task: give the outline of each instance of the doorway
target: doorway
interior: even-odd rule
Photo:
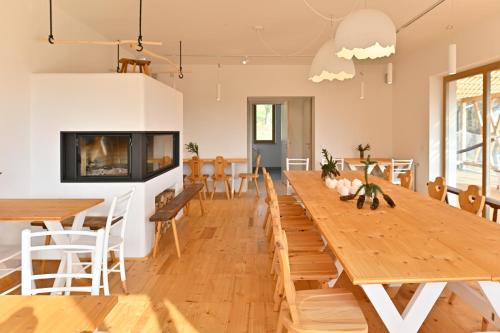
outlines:
[[[314,165],[312,150],[313,144],[313,97],[252,97],[247,100],[248,118],[248,156],[252,156],[248,166],[253,170],[257,156],[261,154],[261,166],[266,167],[275,182],[279,182],[283,179],[282,175],[286,168],[286,158],[309,158],[310,166]]]

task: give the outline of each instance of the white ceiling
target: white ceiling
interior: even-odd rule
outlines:
[[[183,54],[210,55],[210,57],[186,57],[184,61],[188,63],[239,63],[242,58],[224,58],[230,55],[248,55],[251,63],[267,64],[282,63],[310,63],[311,57],[268,57],[260,58],[251,56],[276,54],[273,50],[282,55],[297,54],[303,56],[313,56],[317,50],[332,34],[331,24],[310,11],[302,0],[143,0],[143,32],[144,40],[158,40],[163,42],[163,46],[148,47],[152,51],[165,55],[178,54],[178,40],[183,40]],[[396,53],[408,52],[426,43],[451,33],[445,27],[450,24],[454,25],[455,32],[484,19],[500,13],[500,0],[447,0],[423,18],[398,34]],[[68,13],[110,39],[136,39],[138,32],[138,12],[139,0],[58,0],[55,4]],[[435,2],[437,0],[368,0],[366,6],[382,10],[391,17],[397,28]],[[307,0],[315,9],[327,16],[339,17],[345,15],[356,5],[359,9],[364,6],[364,0]],[[64,26],[58,26],[56,16],[54,29],[56,38],[70,39],[75,36],[64,35]],[[265,42],[261,41],[254,28],[257,24],[264,28],[261,34]],[[223,57],[218,59],[211,55]]]

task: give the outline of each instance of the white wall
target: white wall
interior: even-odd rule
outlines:
[[[126,192],[132,185],[136,187],[128,222],[126,236],[126,257],[143,257],[149,254],[153,240],[154,224],[149,222],[149,216],[155,212],[154,197],[165,189],[171,187],[179,187],[182,182],[182,155],[179,167],[152,179],[145,183],[60,183],[60,131],[138,131],[151,130],[164,131],[169,130],[182,131],[182,95],[176,91],[158,81],[141,74],[33,74],[31,82],[31,107],[32,111],[31,124],[31,194],[35,197],[86,197],[105,198],[106,202],[95,209],[92,213],[106,214],[112,197]],[[55,93],[59,97],[54,99],[51,93]]]
[[[292,96],[314,96],[315,110],[314,121],[315,135],[313,139],[316,161],[320,161],[320,148],[324,145],[336,156],[356,156],[355,146],[360,143],[370,143],[373,148],[372,154],[379,156],[392,156],[392,87],[384,84],[385,64],[380,61],[362,64],[365,82],[365,100],[360,100],[360,78],[342,82],[325,82],[314,84],[307,80],[309,66],[298,65],[292,66],[264,66],[260,65],[236,66],[224,66],[221,71],[220,80],[222,84],[222,102],[216,102],[217,66],[197,65],[189,66],[193,74],[188,73],[183,80],[175,80],[175,86],[184,94],[184,142],[194,141],[199,144],[201,157],[221,155],[232,157],[247,157],[247,97]],[[172,78],[168,75],[162,74],[158,78],[168,84],[173,84]]]
[[[417,190],[426,191],[425,185],[428,180],[437,175],[440,168],[439,156],[441,145],[441,99],[442,94],[441,77],[447,73],[447,54],[449,39],[433,42],[412,53],[396,56],[394,66],[393,119],[394,156],[401,158],[414,158],[420,165],[417,170]],[[495,32],[500,32],[500,20],[496,19],[480,22],[463,30],[456,31],[454,40],[457,44],[458,56],[458,66],[460,70],[492,62],[500,58],[500,45],[495,38]]]

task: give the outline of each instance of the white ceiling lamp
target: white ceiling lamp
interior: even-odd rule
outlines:
[[[312,82],[318,83],[324,80],[339,80],[341,81],[355,77],[355,69],[353,61],[340,58],[335,55],[335,43],[333,39],[329,39],[318,51],[313,60],[310,71],[309,78]]]
[[[387,64],[386,80],[386,84],[391,85],[393,82],[393,65],[391,62]]]
[[[243,66],[244,65],[248,64],[249,60],[247,56],[245,56],[242,61]]]
[[[453,43],[448,45],[448,75],[452,75],[457,73],[457,45]]]
[[[391,19],[381,11],[373,9],[362,9],[354,12],[345,17],[338,27],[335,38],[336,52],[337,56],[347,59],[351,59],[355,57],[358,59],[374,59],[383,57],[387,57],[395,53],[396,41],[396,29]]]

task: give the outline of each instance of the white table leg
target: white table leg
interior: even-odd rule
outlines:
[[[484,317],[490,321],[498,321],[498,317],[500,313],[500,282],[490,281],[480,281],[479,284],[485,295],[492,307],[495,314],[491,313],[491,317]]]
[[[497,328],[500,328],[500,318],[495,314],[495,310],[492,305],[485,296],[484,296],[475,289],[471,287],[468,283],[464,282],[452,282],[448,284],[446,288],[452,291],[466,303],[472,307]],[[497,301],[498,299],[500,296],[497,296]]]
[[[417,333],[426,318],[442,292],[447,282],[435,282],[428,283],[420,284],[414,295],[406,307],[402,314],[400,314],[393,302],[384,288],[382,284],[365,284],[361,286],[373,305],[390,333]]]
[[[76,215],[72,226],[72,230],[82,230],[84,221],[86,214],[86,210]],[[63,231],[64,229],[61,221],[43,221],[49,231]],[[71,240],[74,240],[74,237],[70,240],[67,236],[59,235],[53,235],[52,238],[55,244],[69,244]],[[58,274],[62,274],[65,273],[66,260],[65,256],[62,254],[60,255],[61,260],[60,264],[58,268]],[[54,282],[54,288],[63,286],[66,280],[58,278]],[[73,264],[76,264],[80,263],[79,259],[75,254],[73,257]]]

